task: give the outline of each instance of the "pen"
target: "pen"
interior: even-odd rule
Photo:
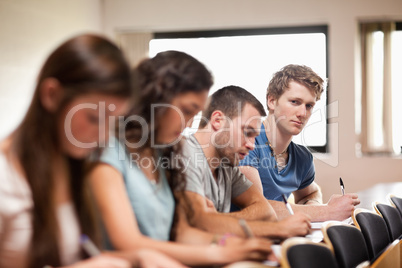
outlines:
[[[101,254],[100,250],[96,247],[96,246],[90,239],[87,235],[83,234],[81,236],[80,243],[87,254],[91,257]]]
[[[344,195],[344,185],[342,180],[340,177],[340,184],[342,195]]]
[[[294,215],[294,213],[290,205],[287,200],[286,196],[283,194],[282,193],[282,197],[284,201],[286,207],[291,215]]]
[[[254,237],[254,236],[250,228],[247,224],[245,220],[243,219],[239,219],[239,224],[242,228],[245,233],[247,238],[251,238]]]

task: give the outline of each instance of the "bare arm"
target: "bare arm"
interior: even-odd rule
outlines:
[[[322,195],[319,186],[314,182],[306,188],[293,192],[296,204],[291,205],[294,211],[302,212],[310,215],[312,221],[341,220],[343,220],[351,216],[355,206],[360,203],[356,194],[347,194],[343,196],[339,195],[333,195],[327,204],[322,204]],[[289,214],[283,202],[269,200],[270,203],[276,212],[280,220]]]
[[[176,226],[172,227],[176,229],[174,239],[178,242],[188,244],[202,244],[206,245],[211,243],[214,239],[216,240],[222,238],[209,232],[193,227],[189,224],[187,216],[185,212],[185,208],[182,205],[180,201],[176,206],[176,215],[177,219]],[[205,201],[212,203],[211,201],[206,199]],[[206,206],[211,206],[210,204]]]
[[[330,199],[327,204],[323,204],[321,191],[318,185],[314,181],[311,185],[305,188],[294,192],[295,202],[297,204],[292,204],[292,210],[302,212],[310,216],[312,221],[341,220],[343,220],[351,216],[354,207],[360,203],[357,194],[346,194],[343,196],[337,195],[333,195]],[[243,166],[239,169],[248,179],[256,185],[261,187],[260,190],[263,191],[260,177],[257,169],[249,166]],[[269,200],[269,202],[275,211],[279,220],[286,218],[290,214],[282,201]]]
[[[238,212],[227,213],[226,216],[231,216],[248,220],[265,220],[276,221],[277,219],[275,212],[263,195],[252,185],[246,192],[233,200],[235,204],[241,207],[246,207]],[[205,232],[200,229],[191,227],[188,222],[187,216],[185,215],[184,208],[180,205],[178,205],[176,211],[178,217],[177,230],[181,230],[176,235],[176,240],[187,243],[198,243],[208,244],[214,239],[218,238],[221,236],[216,237],[210,232]],[[217,212],[213,204],[213,202],[206,198],[204,198],[206,207],[205,210],[216,214]]]
[[[311,184],[303,189],[298,190],[293,192],[293,193],[295,200],[295,204],[300,204],[302,205],[315,203],[316,204],[322,204],[323,202],[322,197],[322,193],[320,187],[314,182],[311,183]]]
[[[276,221],[277,217],[275,211],[263,195],[256,186],[252,185],[250,188],[239,196],[231,201],[242,209],[239,211],[230,213],[230,215],[239,218],[243,218],[247,220],[263,220]]]
[[[166,268],[184,268],[188,267],[160,252],[155,250],[143,249],[132,251],[134,250],[121,251],[111,251],[102,254],[106,255],[110,255],[109,256],[121,258],[129,261],[131,265],[126,267],[143,267]],[[88,268],[99,267],[96,265],[91,265],[93,266],[88,266]],[[105,266],[105,268],[112,268],[112,266],[108,265],[110,266]],[[79,268],[74,266],[73,268]],[[81,268],[81,266],[78,267]]]
[[[194,256],[194,249],[176,243],[154,240],[142,235],[138,227],[134,212],[126,192],[124,182],[121,174],[114,168],[106,164],[100,164],[90,173],[90,178],[91,186],[93,190],[96,202],[99,208],[101,216],[110,239],[114,247],[118,250],[126,251],[128,250],[151,249],[158,250],[188,265],[198,264],[202,257]],[[204,255],[204,260],[208,260],[208,256]],[[201,250],[199,254],[203,255]]]
[[[251,259],[260,259],[269,252],[269,243],[262,241],[248,241],[240,247],[229,249],[226,247],[217,247],[197,245],[187,245],[171,242],[154,240],[142,235],[138,227],[134,212],[126,192],[122,175],[114,168],[106,164],[99,164],[94,168],[89,177],[94,194],[95,200],[99,208],[101,216],[110,239],[113,245],[117,250],[125,252],[132,250],[147,249],[152,249],[157,250],[187,265],[223,264],[238,260]],[[138,255],[135,254],[130,256],[140,262]]]
[[[228,232],[244,237],[246,235],[239,224],[239,219],[228,213],[211,212],[211,210],[206,206],[205,197],[202,196],[193,192],[187,191],[186,194],[192,205],[193,212],[193,216],[191,219],[191,224],[196,227],[214,233],[224,234]],[[310,224],[309,222],[310,218],[304,214],[298,213],[296,215],[288,218],[280,222],[272,221],[247,221],[248,224],[255,236],[263,237],[284,239],[292,236],[305,235],[309,232]]]
[[[261,180],[257,169],[253,167],[249,166],[240,166],[238,167],[240,171],[241,172],[242,172],[248,180],[252,182],[262,194],[263,192],[263,188]]]

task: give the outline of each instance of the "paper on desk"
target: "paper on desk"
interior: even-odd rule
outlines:
[[[323,239],[323,234],[321,230],[322,229],[313,229],[310,234],[306,235],[305,237],[309,239],[314,242],[321,242]]]
[[[311,222],[311,228],[314,229],[321,229],[322,226],[324,222]],[[340,222],[345,223],[351,225],[353,224],[353,221],[351,217],[350,217]]]
[[[273,244],[272,246],[271,244],[271,248],[273,252],[277,259],[278,260],[282,259],[281,258],[281,245],[277,244]],[[263,262],[263,264],[272,267],[278,267],[280,266],[279,262],[268,260],[267,260]]]

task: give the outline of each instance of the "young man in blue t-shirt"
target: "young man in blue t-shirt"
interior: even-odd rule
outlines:
[[[291,207],[296,211],[300,211],[310,215],[313,221],[338,220],[343,220],[350,217],[355,205],[360,203],[357,194],[333,195],[327,204],[323,204],[320,187],[314,182],[315,172],[312,154],[303,146],[292,143],[293,136],[299,134],[307,123],[311,115],[315,104],[320,98],[323,88],[324,81],[309,67],[298,65],[287,65],[275,74],[269,84],[267,91],[267,106],[269,114],[262,124],[260,135],[256,138],[255,147],[244,160],[240,162],[240,169],[243,174],[263,191],[265,197],[269,199],[279,218],[286,216],[288,213],[280,195],[284,194],[288,197],[292,192],[296,203]]]

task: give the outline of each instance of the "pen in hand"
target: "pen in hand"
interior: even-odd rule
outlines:
[[[344,191],[344,185],[342,180],[340,177],[340,185],[342,194],[343,196],[345,192]]]
[[[239,224],[243,230],[246,235],[247,238],[251,238],[254,237],[254,236],[250,228],[247,224],[245,220],[243,219],[239,219]]]
[[[286,197],[285,194],[282,194],[282,197],[284,202],[287,209],[291,215],[294,215],[294,213],[289,203],[288,202]]]
[[[102,253],[100,251],[96,246],[90,239],[87,235],[83,234],[82,234],[80,239],[80,243],[86,253],[91,257],[92,257],[96,256]]]

